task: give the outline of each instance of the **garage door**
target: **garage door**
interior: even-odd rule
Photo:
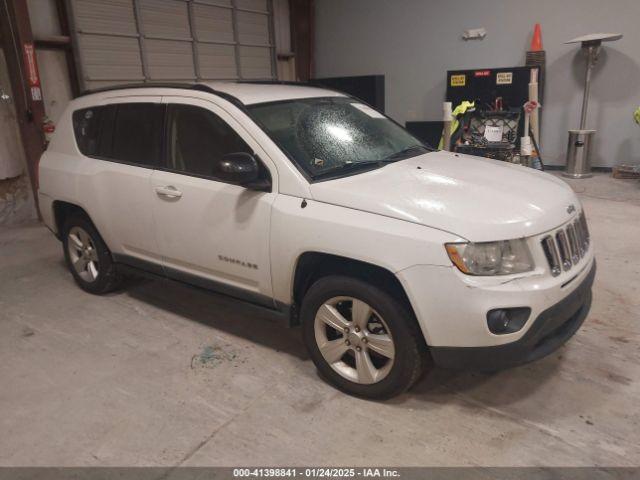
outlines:
[[[83,90],[121,83],[149,81],[180,82],[201,80],[264,79],[275,79],[275,49],[273,43],[272,0],[69,0],[70,16]]]

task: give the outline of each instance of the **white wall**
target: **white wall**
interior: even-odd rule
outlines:
[[[529,45],[534,23],[541,22],[543,43],[547,56],[547,77],[542,124],[542,148],[545,161],[550,164],[564,164],[568,128],[578,128],[585,60],[575,45],[563,45],[565,41],[583,34],[598,32],[621,32],[625,37],[618,42],[606,44],[593,76],[591,99],[587,126],[598,130],[593,153],[592,165],[611,166],[621,162],[640,161],[640,128],[633,122],[632,112],[640,103],[640,0],[316,0],[316,77],[380,74],[386,75],[386,103],[388,115],[403,123],[408,120],[438,120],[441,116],[441,104],[445,95],[446,70],[461,69],[506,67],[524,64],[525,53]],[[483,41],[465,41],[460,38],[464,29],[485,27],[489,33]]]

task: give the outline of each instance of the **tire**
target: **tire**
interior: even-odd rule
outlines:
[[[343,392],[356,396],[373,399],[387,399],[405,392],[420,378],[430,364],[428,352],[421,332],[413,315],[403,303],[382,289],[358,279],[344,276],[329,276],[320,279],[312,285],[303,298],[301,312],[303,340],[313,361],[322,377]]]
[[[66,263],[78,286],[89,293],[96,294],[103,294],[115,290],[121,283],[121,277],[118,273],[109,250],[91,221],[84,213],[73,213],[65,221],[62,235],[63,249]]]

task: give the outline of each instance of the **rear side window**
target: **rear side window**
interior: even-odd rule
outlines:
[[[113,142],[113,132],[115,124],[115,119],[118,106],[114,104],[102,107],[101,115],[100,132],[98,143],[98,149],[96,155],[102,158],[112,158]]]
[[[73,112],[73,126],[78,147],[82,154],[107,159],[144,166],[157,166],[160,157],[164,116],[164,106],[160,104],[148,103],[125,103],[94,107],[80,110]]]
[[[113,128],[112,150],[105,156],[123,162],[149,166],[157,166],[160,155],[163,123],[164,106],[160,104],[146,103],[130,103],[128,104],[118,104],[115,116],[115,124]]]
[[[101,118],[104,107],[94,107],[75,111],[72,116],[73,126],[77,144],[79,149],[83,155],[93,156],[98,154],[98,147]]]

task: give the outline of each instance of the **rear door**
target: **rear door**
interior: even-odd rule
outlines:
[[[86,177],[80,178],[78,188],[82,191],[91,216],[116,259],[161,273],[161,258],[154,232],[152,176],[153,169],[157,167],[161,154],[165,106],[161,102],[161,97],[141,96],[111,99],[98,107],[75,111],[73,120],[79,147],[92,160],[87,162]]]
[[[232,116],[219,106],[209,101],[179,97],[164,97],[167,108],[165,165],[152,174],[154,213],[158,241],[162,252],[165,271],[171,277],[216,290],[260,304],[273,306],[269,257],[269,233],[272,205],[276,193],[249,190],[241,186],[223,182],[214,176],[215,163],[228,153],[245,152],[254,154],[261,165],[262,174],[273,179],[275,169],[263,150]]]

